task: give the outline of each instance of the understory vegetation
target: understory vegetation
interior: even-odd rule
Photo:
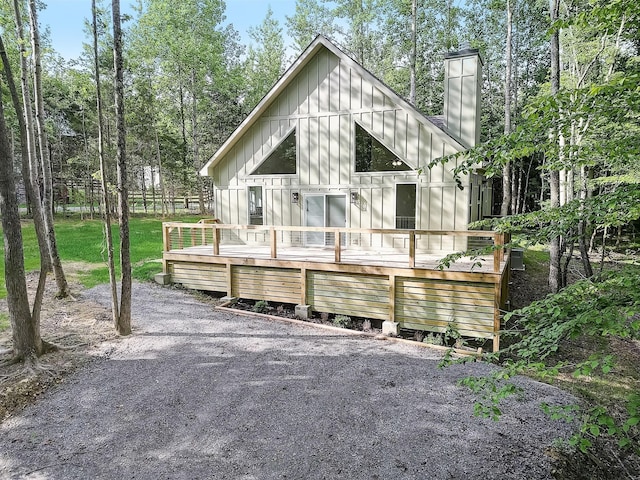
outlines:
[[[576,423],[576,432],[560,450],[565,452],[564,462],[569,463],[558,478],[636,478],[640,471],[640,270],[635,255],[618,254],[615,262],[610,257],[601,273],[590,278],[578,278],[557,294],[549,294],[527,303],[527,295],[535,295],[536,284],[546,287],[544,280],[548,258],[546,252],[531,250],[525,254],[526,273],[516,273],[524,282],[515,286],[531,292],[511,291],[521,307],[505,314],[501,351],[485,354],[485,359],[503,367],[486,376],[464,378],[461,382],[478,396],[474,414],[500,420],[502,400],[522,392],[512,378],[523,374],[558,386],[575,394],[576,403],[565,405],[540,405],[543,410],[554,419]],[[442,364],[446,365],[453,361],[449,356]]]

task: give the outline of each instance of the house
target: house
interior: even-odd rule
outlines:
[[[446,55],[444,117],[425,116],[323,36],[318,36],[199,172],[213,178],[216,214],[223,224],[400,229],[466,230],[469,223],[491,213],[491,189],[480,175],[472,174],[464,178],[462,190],[452,177],[452,163],[427,169],[432,160],[472,148],[479,139],[480,102],[482,63],[478,50],[468,49]],[[440,239],[417,245],[424,251],[460,250],[465,245]],[[320,244],[333,241],[329,235],[309,234],[304,238],[305,244]],[[386,246],[394,246],[398,239],[389,238]]]
[[[156,279],[163,284],[171,282],[195,289],[223,292],[229,297],[295,304],[302,317],[312,310],[381,320],[383,333],[397,334],[401,328],[443,333],[453,327],[462,335],[493,340],[494,349],[498,349],[501,318],[507,296],[509,254],[504,250],[505,234],[468,230],[468,223],[490,213],[491,189],[478,172],[461,178],[461,189],[452,174],[454,161],[427,168],[435,160],[473,147],[479,138],[481,60],[477,50],[465,50],[446,55],[444,117],[427,118],[324,37],[318,36],[199,172],[213,178],[216,221],[194,223],[168,222],[163,225],[163,272]],[[446,253],[467,249],[471,239],[481,239],[497,245],[479,268],[476,260],[460,262],[443,270],[436,263]]]

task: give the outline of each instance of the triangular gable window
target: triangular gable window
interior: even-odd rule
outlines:
[[[251,174],[252,175],[296,174],[296,134],[294,129],[269,153],[265,159]]]
[[[355,127],[356,155],[356,172],[376,172],[403,171],[412,170],[410,167],[357,123],[356,122]]]

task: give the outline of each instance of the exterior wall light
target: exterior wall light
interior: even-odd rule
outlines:
[[[297,192],[292,192],[291,197],[291,202],[294,204],[298,204],[299,202],[299,193]]]
[[[350,200],[351,204],[356,204],[359,196],[357,192],[351,192],[350,195]]]

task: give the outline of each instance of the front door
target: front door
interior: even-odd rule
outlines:
[[[307,195],[304,202],[305,208],[305,225],[311,227],[346,227],[346,195]],[[333,233],[311,232],[306,232],[305,243],[309,245],[331,245],[334,241],[334,237]]]

